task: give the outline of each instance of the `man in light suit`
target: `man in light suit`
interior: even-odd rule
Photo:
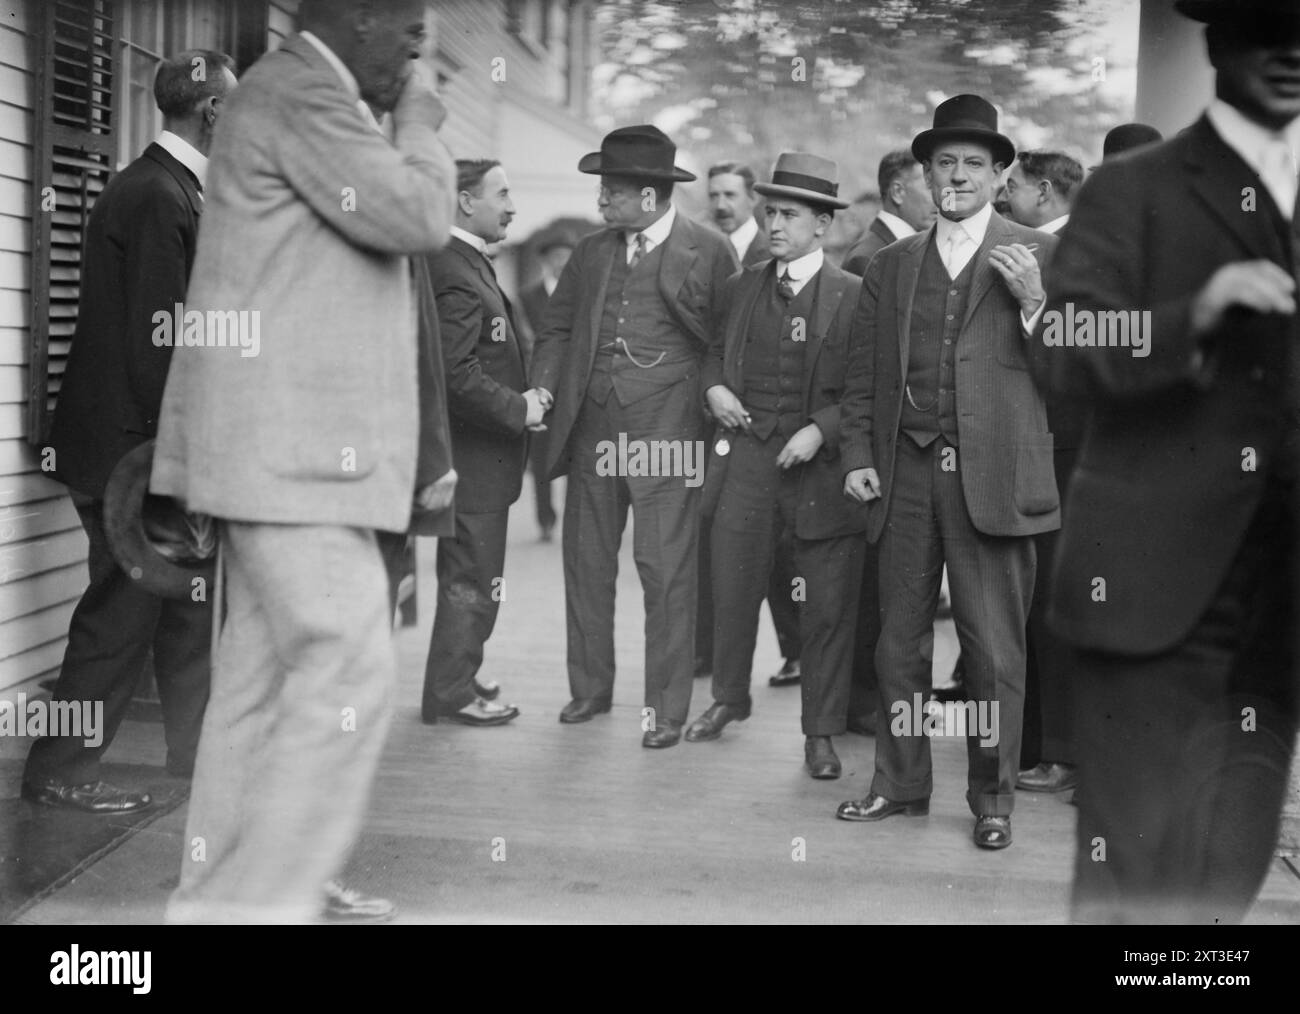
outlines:
[[[1272,863],[1295,737],[1300,694],[1295,663],[1296,478],[1300,475],[1300,321],[1295,306],[1300,264],[1296,153],[1300,148],[1300,9],[1290,2],[1181,0],[1180,11],[1204,23],[1217,94],[1202,118],[1176,137],[1103,163],[1084,185],[1049,275],[1049,302],[1034,349],[1034,368],[1054,394],[1094,399],[1069,491],[1047,621],[1075,649],[1072,670],[1081,786],[1072,906],[1077,921],[1224,923],[1244,917]],[[1078,320],[1115,312],[1138,315],[1136,335],[1104,346],[1062,342],[1062,315]]]
[[[700,484],[703,470],[701,360],[717,324],[722,283],[737,269],[734,254],[726,238],[677,214],[671,202],[673,183],[696,178],[674,165],[676,145],[656,127],[645,125],[616,129],[603,139],[600,151],[581,158],[578,171],[601,176],[597,203],[609,228],[580,240],[545,311],[532,369],[533,385],[555,399],[546,421],[552,432],[548,475],[568,474],[563,539],[571,700],[559,716],[564,723],[584,722],[610,710],[614,679],[614,605],[618,550],[630,506],[634,514],[634,550],[646,602],[645,748],[664,748],[677,744],[688,710],[694,672]],[[665,448],[679,452],[675,460],[663,461]],[[649,475],[639,464],[655,454]]]
[[[525,360],[510,302],[501,291],[487,253],[487,245],[503,241],[515,212],[504,167],[494,160],[457,160],[457,223],[447,248],[426,258],[438,310],[457,483],[454,537],[439,539],[437,550],[438,600],[425,672],[422,719],[431,725],[441,719],[476,727],[503,725],[519,715],[518,707],[495,703],[499,687],[482,685],[477,679],[485,644],[494,628],[503,595],[508,513],[521,491],[529,430],[542,425],[543,405],[536,391],[525,389]]]
[[[842,410],[845,493],[871,504],[868,537],[880,541],[881,632],[876,657],[881,709],[875,775],[867,797],[840,805],[842,819],[875,821],[897,813],[926,814],[932,785],[928,735],[935,728],[918,713],[931,682],[930,637],[945,563],[972,706],[965,710],[968,751],[968,804],[976,819],[973,838],[978,847],[997,849],[1010,845],[1025,669],[1025,625],[1035,574],[1034,535],[1058,527],[1060,514],[1044,403],[1029,378],[1026,345],[1045,301],[1039,268],[1055,239],[1003,220],[991,207],[993,191],[1016,149],[997,129],[997,110],[977,95],[957,95],[936,107],[933,127],[912,142],[941,214],[933,229],[884,248],[871,262],[859,301]]]
[[[887,245],[927,228],[933,223],[938,212],[925,179],[923,169],[909,149],[900,149],[886,154],[879,163],[877,178],[881,196],[881,208],[863,237],[845,256],[842,266],[845,271],[862,276],[875,253]]]
[[[406,532],[415,498],[428,509],[449,505],[454,475],[415,491],[419,421],[415,316],[408,255],[435,250],[448,240],[454,201],[454,165],[436,133],[446,110],[412,65],[425,39],[421,0],[308,0],[299,11],[302,31],[252,67],[223,117],[215,139],[207,208],[186,310],[206,316],[243,309],[261,314],[258,346],[221,347],[207,327],[202,345],[177,349],[163,402],[152,489],[219,519],[226,616],[217,641],[211,696],[197,761],[180,885],[167,906],[171,921],[300,922],[318,918],[324,905],[341,916],[391,915],[391,904],[325,888],[341,871],[358,832],[387,728],[395,670],[387,582],[375,531]],[[395,143],[378,131],[371,109],[393,112]]]
[[[172,348],[154,344],[155,312],[171,313],[183,298],[192,267],[213,130],[224,101],[236,84],[231,57],[209,51],[190,51],[161,62],[154,84],[155,99],[164,116],[164,132],[142,155],[111,180],[95,204],[88,223],[78,319],[50,437],[57,478],[68,486],[89,542],[90,583],[75,609],[53,701],[102,702],[103,722],[99,745],[89,748],[81,737],[45,736],[33,743],[24,772],[22,795],[35,802],[104,814],[128,812],[149,805],[150,795],[122,790],[95,778],[96,766],[125,716],[151,647],[162,707],[169,773],[187,778],[192,772],[208,691],[211,614],[209,601],[165,600],[138,587],[112,558],[104,525],[104,498],[109,477],[123,456],[155,434]]]
[[[842,770],[830,738],[845,731],[866,510],[841,496],[842,477],[839,465],[839,401],[860,280],[827,262],[821,246],[836,211],[849,205],[839,197],[836,163],[809,153],[781,154],[768,184],[760,184],[774,258],[730,278],[725,289],[726,324],[715,337],[705,365],[705,389],[711,413],[728,434],[719,437],[708,472],[706,498],[716,503],[712,517],[713,573],[716,618],[712,705],[686,730],[690,741],[717,739],[728,722],[745,720],[751,712],[750,677],[760,604],[774,563],[774,533],[785,528],[793,533],[794,569],[807,591],[799,613],[803,645],[802,714],[806,763],[813,778],[836,779]]]

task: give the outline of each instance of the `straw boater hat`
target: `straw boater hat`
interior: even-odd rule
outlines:
[[[1008,167],[1015,159],[1015,146],[1007,137],[998,132],[997,112],[994,106],[981,97],[971,94],[960,94],[949,99],[935,107],[933,127],[918,134],[912,144],[912,152],[917,161],[924,163],[928,161],[935,147],[940,143],[952,140],[973,140],[988,146],[992,152],[994,162]]]
[[[816,204],[823,204],[838,209],[848,208],[851,204],[838,196],[837,165],[834,161],[812,154],[797,152],[784,152],[779,156],[773,169],[769,183],[756,183],[753,190],[765,196],[786,197]]]
[[[676,146],[662,131],[652,125],[638,125],[615,129],[602,140],[600,151],[584,155],[578,164],[578,171],[586,174],[631,177],[638,179],[689,182],[697,178],[694,174],[675,166]]]

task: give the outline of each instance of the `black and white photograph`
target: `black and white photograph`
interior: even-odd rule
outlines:
[[[1300,1],[1264,0],[9,0],[0,3],[0,926],[15,944],[42,934],[33,981],[149,990],[149,967],[64,931],[92,928],[372,925],[1107,927],[1120,942],[1094,970],[1115,990],[1169,985],[1223,992],[1265,983],[1232,935],[1300,924],[1300,596]],[[1067,944],[1052,932],[993,939],[1032,968]]]

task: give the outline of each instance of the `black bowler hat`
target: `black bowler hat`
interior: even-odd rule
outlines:
[[[1223,23],[1254,27],[1267,31],[1267,25],[1258,23],[1264,18],[1275,21],[1274,28],[1300,26],[1300,4],[1295,0],[1176,0],[1175,7],[1178,12],[1193,20],[1205,23]]]
[[[1142,123],[1130,123],[1117,126],[1107,133],[1103,145],[1103,161],[1135,148],[1161,141],[1163,137],[1160,131],[1153,127]]]
[[[191,599],[195,578],[203,578],[205,588],[210,586],[215,572],[216,528],[212,517],[184,512],[172,498],[150,495],[148,491],[153,459],[154,441],[149,439],[124,455],[109,477],[104,497],[104,526],[111,554],[122,569],[138,587],[157,596],[174,599]]]
[[[763,196],[788,197],[804,202],[825,204],[837,209],[848,208],[850,203],[838,197],[837,165],[834,161],[810,154],[797,152],[785,152],[779,156],[771,175],[770,183],[755,183],[754,190]]]
[[[972,140],[985,144],[991,149],[994,162],[1008,167],[1015,159],[1015,145],[997,130],[997,112],[994,106],[979,96],[971,94],[960,94],[941,103],[935,110],[932,128],[917,135],[912,144],[913,155],[921,163],[928,161],[935,146],[942,142],[952,140]]]
[[[667,135],[652,125],[638,125],[615,129],[602,140],[600,151],[583,155],[578,164],[578,170],[585,174],[632,177],[639,179],[690,182],[698,178],[693,174],[675,166],[676,146]]]

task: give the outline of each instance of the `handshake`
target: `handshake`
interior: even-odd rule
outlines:
[[[527,407],[525,421],[525,427],[532,432],[544,432],[547,428],[542,421],[545,415],[553,406],[554,400],[550,392],[539,388],[532,388],[522,393]]]

